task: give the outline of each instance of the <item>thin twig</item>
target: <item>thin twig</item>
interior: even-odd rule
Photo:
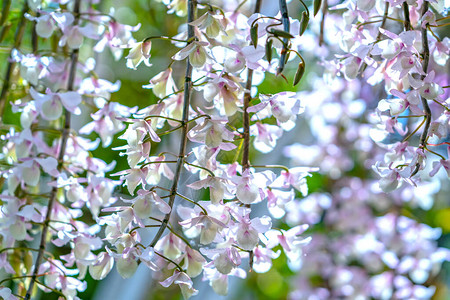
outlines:
[[[44,220],[42,231],[39,250],[34,267],[32,278],[25,297],[26,300],[30,299],[39,269],[40,264],[41,264],[46,247],[47,236],[54,204],[56,200],[58,188],[53,186],[49,199],[45,221]],[[59,172],[63,169],[65,152],[70,130],[71,114],[66,108],[65,115],[64,128],[61,141],[58,158],[58,164],[57,168]],[[74,91],[74,83],[78,60],[78,49],[73,49],[71,56],[71,61],[67,89],[69,91]],[[76,0],[74,6],[73,12],[75,16],[74,25],[78,24],[78,20],[81,0]],[[56,178],[52,178],[52,182],[56,180]]]
[[[186,66],[186,71],[185,75],[183,113],[181,125],[182,129],[182,135],[180,145],[178,158],[170,196],[168,204],[172,209],[173,207],[178,188],[178,184],[185,158],[185,152],[186,152],[189,115],[190,100],[192,87],[192,83],[191,78],[193,69],[188,56]],[[194,21],[195,18],[196,0],[188,0],[188,38],[187,36],[188,41],[192,41],[195,36],[194,26],[189,24]],[[165,217],[158,231],[150,244],[151,247],[154,247],[161,237],[167,226],[172,210],[164,216]]]

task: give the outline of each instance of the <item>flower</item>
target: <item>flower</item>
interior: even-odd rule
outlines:
[[[125,57],[127,60],[126,66],[129,68],[133,69],[137,69],[138,66],[143,62],[144,62],[146,66],[150,67],[152,65],[149,61],[151,48],[151,40],[144,40],[144,41],[132,44],[128,47],[125,48],[131,48],[128,55]]]

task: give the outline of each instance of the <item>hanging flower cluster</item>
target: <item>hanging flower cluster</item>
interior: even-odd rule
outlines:
[[[104,279],[114,266],[123,278],[131,277],[141,263],[158,273],[164,288],[177,283],[185,299],[196,294],[192,279],[202,274],[218,294],[227,294],[229,276],[246,277],[246,266],[258,272],[266,272],[281,252],[273,249],[279,245],[293,262],[301,259],[302,248],[310,239],[302,235],[308,226],[298,226],[288,231],[273,228],[271,216],[251,213],[254,204],[265,203],[271,213],[278,218],[285,205],[294,200],[296,190],[307,195],[306,179],[315,168],[289,168],[282,166],[251,165],[250,147],[265,153],[272,151],[281,135],[295,126],[296,116],[303,113],[303,106],[296,93],[283,92],[273,95],[258,95],[253,88],[253,73],[261,83],[265,72],[282,73],[290,45],[299,29],[297,20],[287,18],[286,2],[279,6],[284,15],[280,19],[256,14],[249,18],[239,12],[231,13],[214,6],[198,4],[193,0],[168,4],[171,11],[188,18],[188,31],[175,37],[150,37],[138,42],[130,34],[140,28],[119,24],[115,19],[96,10],[98,1],[75,0],[62,3],[58,1],[25,1],[18,32],[22,32],[27,21],[33,22],[33,50],[30,54],[20,49],[20,42],[11,50],[9,69],[19,66],[24,95],[12,104],[13,111],[20,114],[20,127],[12,127],[4,137],[3,159],[9,165],[1,173],[8,186],[2,194],[1,249],[1,267],[20,283],[16,294],[30,300],[35,295],[37,287],[45,292],[53,291],[68,299],[78,299],[76,293],[86,289],[85,277],[88,272],[96,280]],[[95,60],[80,51],[95,43],[94,51],[102,52],[109,48],[118,60],[124,48],[129,48],[126,66],[132,69],[150,65],[153,39],[170,40],[182,49],[174,50],[170,66],[152,78],[147,86],[161,100],[139,110],[111,102],[109,97],[121,86],[99,78],[95,71]],[[92,152],[101,144],[108,148],[116,134],[122,132],[123,146],[115,148],[127,161],[129,168],[115,173],[115,181],[106,176],[115,167],[93,156]],[[159,145],[163,136],[179,133],[179,153],[165,151],[155,156],[151,150]],[[94,109],[89,122],[77,131],[72,126],[71,118],[87,109]],[[131,196],[120,197],[120,205],[110,206],[118,200],[113,190],[123,182]],[[69,253],[55,257],[49,252],[50,242],[53,246],[71,249]],[[173,66],[186,65],[185,77],[173,79]],[[152,228],[158,228],[148,245],[139,236]],[[280,60],[272,59],[272,49],[263,45],[268,40],[281,55]],[[185,172],[197,178],[188,184],[180,184]],[[95,131],[100,138],[94,141],[82,137]],[[295,82],[301,79],[304,69],[302,60]],[[200,198],[188,198],[195,190]],[[105,228],[101,239],[99,224]],[[225,153],[232,153],[233,159],[227,159]],[[183,88],[175,84],[184,79]],[[39,245],[32,242],[34,237],[40,240]],[[9,82],[3,88],[7,93]]]
[[[170,13],[186,20],[176,36],[150,36],[137,42],[132,35],[141,27],[120,24],[113,16],[100,12],[101,0],[25,0],[16,30],[0,97],[0,121],[8,104],[17,115],[18,125],[3,125],[0,182],[0,269],[12,276],[0,281],[17,283],[12,290],[0,286],[0,296],[6,299],[33,298],[38,290],[56,293],[66,299],[79,299],[77,293],[86,290],[86,275],[102,281],[114,267],[123,278],[132,277],[140,264],[152,270],[154,278],[163,287],[177,285],[185,299],[198,294],[192,278],[206,280],[217,294],[227,295],[229,275],[245,278],[249,269],[261,274],[271,269],[273,259],[286,255],[290,269],[302,271],[294,281],[297,288],[289,294],[292,299],[372,298],[377,299],[430,299],[434,292],[431,280],[445,260],[450,260],[449,251],[436,245],[440,232],[403,213],[405,208],[428,210],[450,175],[448,72],[449,39],[439,37],[438,29],[447,21],[444,1],[358,0],[313,0],[310,8],[302,0],[300,19],[289,18],[288,1],[280,0],[276,16],[261,15],[261,0],[249,4],[254,14],[244,14],[245,2],[229,1],[161,0]],[[132,70],[148,68],[156,73],[143,88],[151,90],[158,100],[131,108],[110,100],[121,85],[100,78],[97,73],[98,54],[107,51]],[[283,149],[295,163],[294,167],[256,163],[254,152],[271,153],[285,132],[293,131],[299,118],[309,121],[313,145],[294,144]],[[260,93],[257,87],[269,73],[296,84],[311,85],[313,92]],[[99,146],[109,147],[117,137],[123,145],[113,148],[128,166],[121,170],[93,155]],[[160,43],[164,43],[171,63],[157,71],[151,54]],[[332,179],[308,196],[307,177],[319,171]],[[31,51],[21,47],[27,23],[32,24]],[[304,74],[317,59],[323,68],[321,77]],[[5,0],[0,23],[3,27],[11,1]],[[373,169],[378,181],[369,174],[355,176],[359,168]],[[295,76],[287,76],[286,68],[294,65]],[[325,230],[315,230],[319,222]]]
[[[119,89],[120,85],[98,78],[95,72],[95,60],[91,57],[85,57],[80,53],[84,43],[97,42],[96,50],[101,51],[108,44],[114,52],[118,51],[117,45],[133,41],[131,34],[132,27],[119,24],[113,18],[96,12],[94,1],[24,1],[21,20],[17,26],[14,47],[11,51],[4,83],[2,89],[2,115],[4,110],[9,87],[14,84],[18,90],[23,90],[20,99],[11,103],[12,111],[20,115],[20,126],[10,126],[2,138],[2,184],[5,188],[1,194],[0,233],[0,268],[11,276],[2,281],[2,285],[10,280],[17,281],[17,290],[12,294],[6,289],[0,290],[4,299],[16,299],[14,293],[26,299],[34,298],[38,288],[45,292],[55,292],[67,299],[77,299],[77,293],[86,290],[85,277],[88,271],[94,275],[96,270],[94,265],[98,259],[97,251],[104,246],[99,234],[101,227],[94,222],[102,208],[115,202],[114,188],[120,183],[105,176],[114,169],[115,163],[108,163],[92,155],[101,140],[91,140],[81,136],[94,130],[100,135],[104,146],[110,145],[114,135],[126,127],[117,119],[131,116],[133,110],[109,101],[111,94]],[[72,127],[74,116],[80,115],[88,107],[96,108],[97,112],[91,115],[93,121],[77,131]],[[20,48],[24,30],[29,20],[33,23],[32,39],[32,51],[28,53]],[[19,68],[21,80],[13,83],[13,71],[15,67]],[[51,247],[61,247],[63,255],[56,256],[52,254]]]
[[[181,7],[173,1],[168,4],[173,11],[188,18],[188,31],[173,37],[151,37],[130,45],[130,52],[126,58],[128,68],[136,69],[143,62],[150,67],[152,40],[160,38],[171,41],[182,49],[173,52],[172,61],[167,69],[154,76],[144,88],[151,89],[160,100],[125,119],[128,128],[121,137],[127,144],[115,149],[127,158],[129,169],[116,173],[127,188],[132,198],[122,198],[126,205],[107,208],[102,211],[114,213],[99,218],[106,227],[106,240],[110,243],[97,264],[105,268],[111,268],[112,261],[116,262],[118,272],[125,278],[133,275],[139,263],[144,263],[155,272],[155,278],[160,278],[164,287],[177,283],[185,299],[197,294],[191,279],[203,274],[203,279],[208,281],[216,293],[223,295],[228,294],[228,276],[246,277],[245,265],[257,272],[266,272],[281,252],[272,250],[279,245],[293,262],[301,260],[302,247],[311,240],[301,234],[308,228],[300,225],[287,232],[273,228],[270,215],[255,216],[251,209],[255,204],[265,203],[273,217],[280,218],[285,205],[295,199],[295,191],[307,195],[306,179],[315,168],[289,168],[282,166],[252,165],[249,158],[252,136],[254,149],[265,153],[273,150],[282,134],[295,126],[296,117],[305,110],[295,92],[283,92],[273,95],[258,95],[253,88],[253,73],[262,81],[265,72],[278,73],[282,71],[280,60],[271,59],[273,49],[265,49],[265,40],[276,40],[275,44],[285,61],[289,42],[299,30],[299,20],[281,20],[256,13],[249,18],[238,12],[225,12],[219,7],[188,1]],[[178,154],[166,150],[155,157],[150,150],[162,141],[162,136],[182,131]],[[186,66],[183,87],[176,86],[173,69],[180,62]],[[146,245],[140,235],[149,228],[157,228],[150,243]],[[181,185],[183,172],[191,173],[191,182]],[[285,22],[291,27],[291,32],[282,30]],[[198,199],[186,196],[191,194],[205,195]],[[163,186],[164,182],[169,182],[169,187]],[[108,273],[101,270],[102,277]]]
[[[312,241],[303,250],[309,259],[290,267],[299,271],[292,282],[293,290],[289,295],[289,299],[431,299],[436,292],[435,281],[443,263],[450,260],[450,250],[438,247],[437,241],[441,235],[441,229],[428,226],[420,216],[436,205],[448,205],[448,187],[449,175],[445,167],[448,157],[449,102],[448,97],[448,38],[440,39],[435,31],[444,18],[439,17],[439,12],[445,15],[441,1],[349,1],[337,5],[339,1],[329,1],[322,8],[322,17],[311,34],[323,35],[323,40],[311,38],[311,45],[298,47],[307,54],[313,48],[322,49],[314,52],[324,68],[325,76],[311,77],[312,91],[299,94],[307,110],[302,117],[307,119],[314,142],[310,145],[298,143],[285,148],[284,153],[300,165],[320,166],[320,172],[330,180],[323,180],[324,185],[300,201],[290,203],[286,208],[287,224],[309,223]],[[375,172],[371,175],[363,170],[372,166]]]

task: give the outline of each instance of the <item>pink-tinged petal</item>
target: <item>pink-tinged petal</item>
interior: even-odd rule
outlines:
[[[396,39],[400,37],[399,36],[385,29],[380,27],[379,30],[382,34],[392,39]]]
[[[164,201],[154,192],[152,194],[153,201],[158,209],[162,212],[162,213],[167,214],[171,212],[171,207]]]
[[[190,43],[189,45],[182,49],[173,56],[172,55],[172,59],[177,60],[183,60],[189,56],[189,54],[195,50],[197,46],[195,43]]]
[[[82,98],[80,94],[76,92],[72,91],[64,93],[62,93],[58,94],[61,101],[65,108],[71,112],[78,115],[81,114],[81,110],[78,107],[82,101]]]
[[[263,102],[259,103],[248,108],[247,111],[250,112],[256,112],[260,111],[266,107],[269,103],[270,102]]]
[[[61,116],[63,111],[63,107],[60,101],[54,97],[51,97],[53,98],[42,103],[40,108],[42,117],[47,120],[52,121],[59,119]]]
[[[49,38],[53,33],[56,28],[56,27],[53,20],[50,16],[51,15],[44,15],[38,18],[37,17],[37,21],[35,29],[37,34],[41,37],[45,38]]]
[[[403,93],[397,90],[393,89],[392,90],[391,88],[390,93],[393,95],[399,98],[406,100],[406,94]]]
[[[173,275],[169,277],[165,280],[161,282],[159,282],[162,286],[167,288],[168,287],[173,283],[178,276],[179,272],[179,271],[176,270],[174,274]]]
[[[251,220],[251,226],[255,229],[260,233],[263,233],[268,231],[272,226],[272,222],[270,217],[268,216],[264,216],[260,218],[255,218]]]
[[[430,177],[432,177],[436,175],[436,174],[440,169],[440,168],[442,165],[440,161],[434,161],[432,164],[432,170],[429,174]]]
[[[101,252],[97,258],[96,262],[92,265],[89,266],[89,272],[93,279],[97,280],[101,280],[105,278],[111,270],[114,264],[114,260],[108,253],[104,252]]]
[[[57,169],[58,163],[56,159],[52,157],[48,157],[46,158],[37,158],[36,160],[41,166],[44,171],[49,174],[55,177],[59,174],[58,170]]]

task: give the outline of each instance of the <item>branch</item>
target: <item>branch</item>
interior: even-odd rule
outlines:
[[[282,17],[282,21],[284,29],[285,32],[289,33],[290,31],[290,25],[286,0],[279,0],[279,4],[280,10]],[[282,47],[280,59],[279,64],[277,71],[277,75],[282,73],[284,69],[286,58],[288,51],[287,52],[287,47],[289,40],[288,38],[284,38],[283,41],[283,47]]]
[[[425,125],[424,129],[420,138],[419,148],[426,148],[426,140],[428,136],[429,128],[431,123],[431,119],[432,115],[427,99],[422,96],[421,101],[424,109],[425,117]],[[429,62],[429,57],[430,55],[427,32],[427,27],[423,28],[421,28],[423,52],[422,53],[423,60],[422,64],[424,73],[427,74]],[[426,14],[429,8],[429,3],[426,1],[424,1],[421,14],[422,18]],[[417,162],[413,171],[410,177],[414,176],[418,172],[421,164]],[[422,80],[427,76],[422,74],[421,78]]]
[[[319,44],[321,47],[324,42],[324,35],[325,19],[328,9],[328,0],[324,0],[322,9],[323,11],[322,18],[320,26]]]
[[[404,19],[405,17],[404,23],[404,27],[405,31],[411,30],[411,24],[410,20],[409,7],[406,1],[405,3],[404,1],[403,5]]]
[[[243,102],[244,102],[243,112],[243,130],[244,128],[243,137],[243,151],[242,164],[243,170],[248,169],[250,164],[249,161],[249,156],[250,134],[250,120],[248,111],[247,111],[250,105],[251,95],[251,91],[253,76],[253,70],[248,68],[247,78]],[[259,13],[261,6],[261,0],[257,0],[255,4],[255,8],[254,13]],[[253,42],[251,40],[250,45],[253,45]]]
[[[191,78],[193,69],[188,56],[186,66],[186,71],[185,75],[183,113],[181,125],[182,129],[182,139],[180,145],[178,158],[175,173],[168,203],[172,210],[165,216],[159,229],[149,246],[154,247],[162,235],[167,226],[171,214],[178,188],[178,184],[185,158],[189,120],[190,95],[192,88],[192,83]],[[189,24],[194,21],[195,18],[196,0],[188,0],[188,34],[187,41],[192,41],[195,37],[194,26]]]
[[[250,167],[249,157],[250,135],[250,119],[248,109],[250,105],[251,95],[251,91],[253,76],[253,69],[248,69],[246,86],[245,87],[244,99],[243,128],[244,129],[243,136],[243,148],[242,166],[244,171]],[[255,4],[255,8],[254,13],[259,13],[261,6],[261,0],[257,0]],[[253,250],[250,254],[250,260],[249,264],[250,266],[250,270],[252,270],[253,262]],[[250,42],[250,45],[253,45],[253,42]],[[286,51],[284,43],[283,48]],[[289,21],[288,24],[289,27]]]
[[[24,2],[20,17],[19,23],[18,23],[14,37],[14,44],[9,55],[8,63],[1,92],[0,97],[0,123],[3,117],[4,111],[6,106],[7,96],[9,89],[12,73],[15,67],[15,63],[12,59],[12,52],[20,47],[22,40],[26,24],[26,20],[25,16],[29,8],[28,5],[28,1],[24,0]]]
[[[46,247],[47,236],[50,222],[51,222],[51,216],[54,204],[56,200],[58,189],[57,187],[53,187],[50,194],[45,221],[44,220],[43,226],[38,254],[36,260],[32,277],[25,298],[26,300],[30,299],[34,285],[37,281],[36,279],[39,269],[40,264],[41,264]],[[57,168],[60,173],[63,168],[65,152],[70,130],[71,113],[66,108],[65,113],[65,121],[64,128],[61,139],[61,144],[58,157],[58,164]],[[68,91],[73,91],[75,78],[76,68],[78,61],[78,49],[73,49],[71,56],[71,63],[69,72],[69,76],[67,88]],[[76,0],[74,6],[73,12],[75,16],[74,25],[78,25],[80,5],[81,0]],[[52,182],[56,180],[56,178],[52,178]]]

